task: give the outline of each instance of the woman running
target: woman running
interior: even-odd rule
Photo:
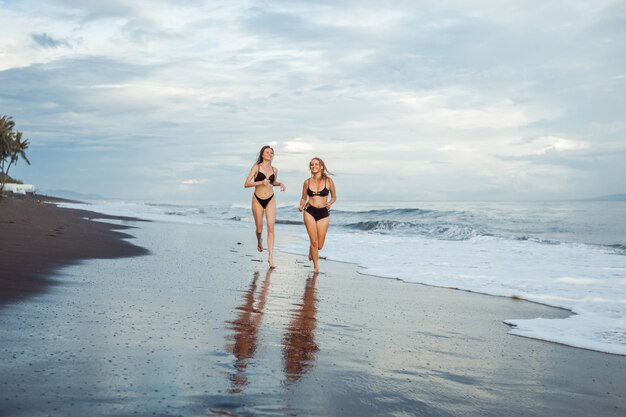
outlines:
[[[304,181],[300,203],[299,210],[303,212],[305,226],[310,239],[309,260],[313,260],[314,271],[318,272],[318,265],[319,251],[323,248],[329,224],[329,210],[336,200],[336,195],[334,181],[328,176],[333,174],[328,171],[323,161],[319,158],[315,157],[310,162],[309,169],[310,167],[311,177]],[[328,200],[329,193],[331,198]]]
[[[268,145],[262,147],[257,160],[246,179],[244,187],[255,187],[251,207],[256,227],[257,247],[259,253],[263,251],[262,235],[263,225],[263,213],[265,212],[267,227],[268,262],[270,267],[274,267],[273,257],[274,239],[274,227],[276,216],[276,205],[274,197],[273,187],[277,185],[282,193],[287,189],[284,184],[277,181],[278,170],[270,164],[274,156],[274,150]]]

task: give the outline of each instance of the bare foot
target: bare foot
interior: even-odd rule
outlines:
[[[262,237],[262,233],[257,232],[256,235],[258,243],[257,244],[257,250],[260,252],[264,251],[263,250]]]
[[[272,259],[268,259],[269,267],[270,269],[274,269],[277,267],[274,264]]]

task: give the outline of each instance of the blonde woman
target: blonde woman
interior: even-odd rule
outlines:
[[[323,248],[329,224],[330,216],[329,210],[336,200],[336,194],[334,182],[328,175],[334,175],[327,170],[326,166],[320,158],[316,157],[310,161],[309,167],[311,174],[310,178],[304,181],[299,209],[303,213],[305,226],[310,239],[309,260],[313,261],[314,271],[318,272],[319,251]]]
[[[265,212],[267,230],[268,263],[271,268],[274,268],[273,254],[274,242],[274,228],[276,217],[276,203],[274,197],[273,187],[277,185],[282,193],[287,189],[282,182],[277,181],[278,170],[271,165],[274,155],[274,150],[268,145],[261,147],[256,163],[252,167],[248,176],[244,184],[244,188],[255,187],[252,199],[251,208],[256,227],[257,249],[259,252],[263,252],[262,234],[263,228],[263,215]]]

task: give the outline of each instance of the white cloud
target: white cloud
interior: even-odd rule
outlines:
[[[477,149],[462,144],[454,143],[449,143],[451,144],[446,144],[443,146],[437,149],[437,151],[442,152],[464,152],[462,153],[475,152],[476,150]]]
[[[30,1],[3,4],[0,23],[0,105],[30,137],[35,164],[18,168],[21,178],[32,172],[36,181],[73,182],[71,173],[44,171],[45,152],[64,147],[58,158],[74,158],[80,154],[92,183],[105,176],[98,168],[105,157],[107,169],[119,171],[126,184],[136,176],[138,187],[110,187],[115,190],[126,189],[134,195],[158,188],[165,177],[172,186],[221,186],[224,194],[234,196],[262,144],[276,146],[276,162],[283,178],[301,182],[311,156],[320,156],[344,178],[344,191],[360,196],[370,189],[380,190],[382,196],[422,195],[455,198],[499,195],[503,198],[583,197],[595,193],[600,186],[612,193],[624,192],[620,179],[626,176],[623,97],[626,93],[623,72],[623,2],[606,0],[592,3],[534,2],[450,1],[426,2],[398,1],[393,8],[375,1],[315,2],[278,1],[265,4],[244,0],[225,3],[96,1],[60,0],[42,3]],[[158,182],[150,175],[157,160]],[[211,178],[209,182],[183,184],[201,178]]]
[[[187,186],[197,185],[206,182],[206,180],[194,179],[184,179],[181,184]]]
[[[285,141],[284,144],[286,152],[297,153],[311,152],[313,150],[313,146],[303,138],[296,138],[291,141]]]
[[[589,148],[589,144],[587,142],[579,140],[571,139],[555,136],[541,136],[531,141],[529,145],[531,153],[539,155],[548,153],[549,152],[560,152],[576,150],[581,150]]]

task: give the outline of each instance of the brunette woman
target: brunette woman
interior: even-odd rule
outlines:
[[[282,193],[286,188],[283,183],[277,181],[278,170],[271,165],[274,155],[274,150],[268,145],[261,147],[256,163],[252,167],[249,174],[246,179],[244,187],[255,187],[251,207],[256,227],[257,247],[259,253],[263,251],[262,235],[263,225],[263,214],[265,213],[267,228],[268,261],[270,268],[274,267],[273,257],[274,239],[274,227],[276,216],[276,204],[274,196],[273,187],[277,185]]]

